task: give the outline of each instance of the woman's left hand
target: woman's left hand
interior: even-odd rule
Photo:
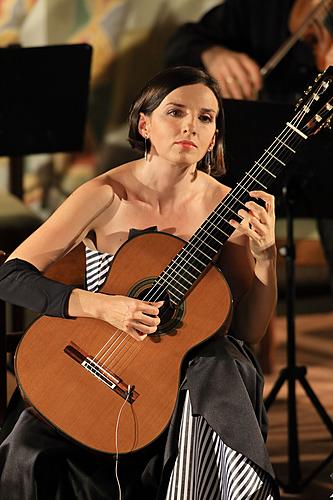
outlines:
[[[272,259],[276,255],[275,238],[275,201],[274,196],[263,191],[252,191],[248,194],[253,198],[264,200],[265,206],[263,207],[252,200],[245,203],[245,207],[249,210],[240,209],[237,214],[243,219],[241,223],[231,220],[230,224],[241,232],[249,237],[250,243],[250,249],[252,254],[256,261]]]

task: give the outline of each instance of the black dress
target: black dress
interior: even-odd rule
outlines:
[[[162,435],[145,449],[120,457],[118,462],[111,456],[85,449],[63,437],[52,427],[35,417],[31,409],[23,409],[22,404],[15,406],[2,432],[2,442],[0,446],[0,498],[8,500],[102,500],[119,498],[119,482],[123,499],[176,499],[201,500],[257,498],[268,500],[280,498],[264,441],[267,430],[267,421],[262,398],[263,378],[252,352],[232,336],[226,336],[206,343],[189,362],[185,378],[180,389],[178,401],[170,425]],[[112,260],[110,255],[87,249],[87,272],[86,279],[90,290],[96,290],[103,284]]]

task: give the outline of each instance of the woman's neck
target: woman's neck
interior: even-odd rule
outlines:
[[[150,192],[155,193],[155,196],[163,199],[173,197],[177,197],[194,188],[193,183],[197,175],[196,165],[184,165],[172,163],[162,158],[155,157],[151,158],[149,158],[140,162],[138,170],[138,179],[142,184],[148,188]]]
[[[138,165],[137,173],[136,177],[140,184],[140,198],[153,207],[161,213],[173,210],[191,197],[193,197],[195,187],[194,182],[197,176],[195,165],[187,165],[171,164],[162,159],[148,159],[147,161],[143,160]]]

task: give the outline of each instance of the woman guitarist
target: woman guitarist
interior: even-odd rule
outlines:
[[[56,429],[34,415],[33,408],[24,409],[13,429],[0,446],[1,481],[0,497],[9,500],[101,499],[118,498],[209,499],[223,498],[240,500],[254,496],[259,499],[278,498],[278,492],[265,446],[266,420],[262,400],[262,377],[246,344],[257,343],[264,334],[276,304],[276,255],[274,229],[274,197],[262,191],[251,191],[249,201],[227,221],[232,234],[216,258],[231,290],[233,305],[232,322],[227,335],[213,336],[190,355],[184,368],[176,407],[165,431],[143,449],[123,455],[107,455],[82,447],[58,433]],[[163,320],[162,310],[168,297],[155,301],[99,292],[115,255],[132,235],[149,230],[166,233],[188,241],[230,191],[228,187],[214,179],[210,173],[220,176],[224,173],[223,148],[224,131],[222,102],[218,84],[203,71],[188,67],[178,67],[161,72],[148,82],[131,107],[129,138],[130,144],[144,153],[143,158],[113,169],[79,187],[40,228],[12,253],[0,271],[0,294],[2,299],[30,308],[47,316],[63,317],[67,323],[76,317],[102,320],[125,333],[144,348]],[[44,270],[83,241],[86,248],[87,281],[85,290],[52,281],[43,276]],[[137,255],[131,255],[137,267],[141,264]],[[224,316],[227,323],[230,310],[229,306]]]

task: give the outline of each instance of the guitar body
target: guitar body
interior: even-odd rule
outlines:
[[[211,265],[196,283],[177,310],[174,319],[161,325],[161,334],[149,336],[142,342],[138,342],[103,321],[89,318],[68,319],[41,317],[34,322],[24,335],[15,356],[15,367],[18,383],[24,397],[39,415],[68,437],[89,448],[107,453],[126,453],[142,448],[158,437],[168,424],[177,399],[181,365],[185,355],[192,349],[216,333],[225,331],[231,316],[231,297],[229,288],[220,271]],[[116,254],[108,278],[101,291],[108,294],[125,295],[142,298],[142,294],[182,248],[185,241],[164,233],[146,233],[127,241]],[[83,366],[85,355],[92,359],[111,338],[112,356],[104,358],[102,377],[98,378]]]

